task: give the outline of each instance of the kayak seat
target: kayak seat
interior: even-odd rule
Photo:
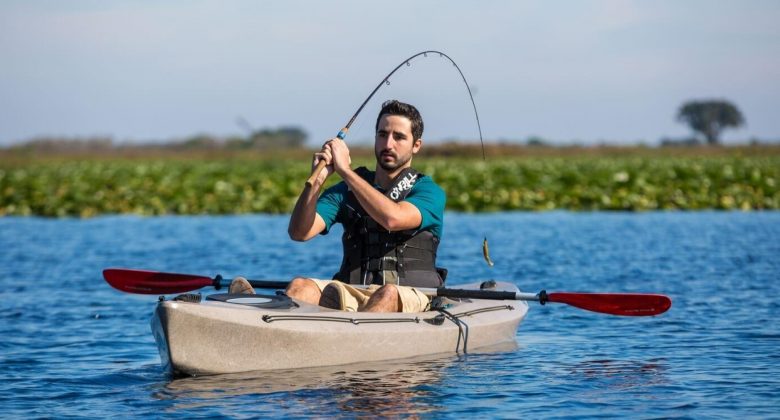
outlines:
[[[480,290],[495,290],[497,286],[497,282],[496,281],[491,279],[492,280],[483,281],[480,285]]]

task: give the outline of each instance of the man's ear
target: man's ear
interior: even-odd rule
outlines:
[[[423,139],[421,138],[419,138],[415,140],[413,146],[412,153],[415,154],[419,151],[422,145],[423,141]]]

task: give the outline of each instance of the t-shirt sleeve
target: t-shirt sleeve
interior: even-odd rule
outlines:
[[[424,177],[418,181],[409,193],[404,200],[414,205],[419,209],[422,218],[419,230],[429,230],[437,236],[441,238],[443,223],[443,219],[446,202],[446,194],[439,186],[428,177]]]
[[[316,206],[316,212],[321,216],[325,223],[325,229],[320,233],[324,235],[328,233],[331,227],[337,220],[340,208],[348,190],[347,185],[343,182],[341,182],[325,190],[318,199]]]

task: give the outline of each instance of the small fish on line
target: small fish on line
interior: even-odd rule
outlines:
[[[483,241],[482,248],[483,256],[485,260],[490,267],[491,267],[495,266],[491,259],[489,253],[488,242],[486,236],[485,236]]]

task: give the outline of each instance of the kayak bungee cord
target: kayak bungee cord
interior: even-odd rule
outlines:
[[[314,316],[310,314],[304,315],[294,314],[272,315],[266,314],[260,318],[267,323],[282,321],[315,322],[327,322],[350,323],[355,325],[366,324],[395,323],[414,323],[418,324],[422,321],[431,325],[439,326],[443,325],[445,319],[451,321],[458,329],[458,338],[456,343],[455,352],[460,354],[461,342],[463,343],[463,354],[468,353],[469,325],[464,321],[461,318],[488,312],[503,310],[512,311],[516,309],[510,305],[496,305],[454,314],[446,310],[445,307],[434,307],[430,310],[441,313],[431,318],[412,317],[380,318],[360,318],[337,316]]]
[[[471,89],[463,73],[460,68],[451,57],[444,53],[436,50],[426,50],[413,55],[400,63],[388,74],[383,78],[363,102],[348,122],[338,133],[336,137],[340,139],[344,140],[349,129],[366,105],[378,91],[382,86],[390,84],[389,78],[401,68],[405,65],[409,67],[413,59],[421,56],[426,57],[430,54],[438,54],[439,57],[447,59],[456,69],[460,75],[466,87],[473,109],[479,134],[483,162],[486,162],[486,157],[481,126],[477,110]],[[326,165],[323,159],[318,164],[306,182],[307,185],[312,186],[314,182]],[[483,257],[491,268],[494,264],[489,255],[487,236],[484,236],[482,247]],[[485,196],[483,187],[483,197]]]

